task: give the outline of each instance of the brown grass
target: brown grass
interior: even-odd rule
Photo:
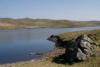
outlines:
[[[100,43],[100,29],[96,29],[98,30],[87,30],[81,31],[69,32],[61,34],[58,34],[58,36],[59,36],[64,40],[69,40],[75,38],[80,35],[83,34],[91,34],[93,38],[93,40],[97,42],[98,43]],[[95,37],[96,39],[97,40],[94,39]]]

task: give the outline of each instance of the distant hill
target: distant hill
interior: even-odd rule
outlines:
[[[35,19],[27,18],[19,19],[5,18],[0,18],[0,30],[4,30],[15,29],[22,29],[37,28],[60,28],[75,27],[81,27],[96,26],[100,26],[100,21],[78,21],[64,20],[59,20],[45,19]]]

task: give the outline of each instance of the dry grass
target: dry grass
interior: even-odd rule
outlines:
[[[59,36],[64,40],[70,40],[77,37],[78,36],[82,34],[92,34],[90,35],[94,38],[92,39],[98,43],[100,43],[100,29],[96,29],[98,30],[89,30],[81,31],[69,32],[61,34],[58,34],[58,36]],[[96,41],[95,39],[96,37]]]

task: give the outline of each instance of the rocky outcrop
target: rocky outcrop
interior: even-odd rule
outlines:
[[[87,59],[89,57],[93,56],[95,53],[95,47],[97,46],[97,42],[96,44],[88,35],[82,34],[84,35],[81,35],[74,39],[67,41],[63,41],[60,37],[55,35],[51,35],[48,39],[50,41],[54,42],[55,44],[55,46],[54,51],[52,50],[50,54],[52,55],[52,51],[53,52],[55,52],[55,55],[57,50],[55,50],[55,48],[58,49],[64,49],[66,50],[61,53],[65,55],[65,59],[68,61],[72,62],[76,60],[83,61]],[[55,56],[61,55],[62,54],[59,54]],[[60,52],[59,50],[58,54]]]

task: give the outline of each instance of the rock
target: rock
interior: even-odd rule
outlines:
[[[63,41],[60,37],[55,35],[52,35],[48,38],[46,39],[55,43],[55,47],[62,47],[67,46],[65,45],[69,42],[67,41]]]
[[[86,59],[86,55],[78,48],[76,59],[77,57],[77,59],[82,61]]]
[[[93,56],[95,53],[94,54],[95,48],[97,45],[98,44],[94,42],[90,37],[90,36],[83,34],[74,39],[75,42],[70,41],[72,40],[66,41],[64,41],[58,36],[53,35],[48,38],[48,40],[54,42],[55,44],[55,48],[58,48],[62,47],[60,48],[65,49],[65,52],[62,53],[67,56],[64,56],[67,58],[65,59],[71,62],[72,62],[76,60],[84,61],[85,60],[89,57]],[[55,54],[58,54],[55,52],[54,50]],[[51,53],[52,55],[52,52]]]
[[[77,36],[76,43],[78,43],[79,50],[80,48],[81,50],[84,54],[86,54],[87,57],[93,55],[91,54],[95,54],[93,52],[95,49],[96,43],[92,40],[86,35],[82,35],[78,37]]]

